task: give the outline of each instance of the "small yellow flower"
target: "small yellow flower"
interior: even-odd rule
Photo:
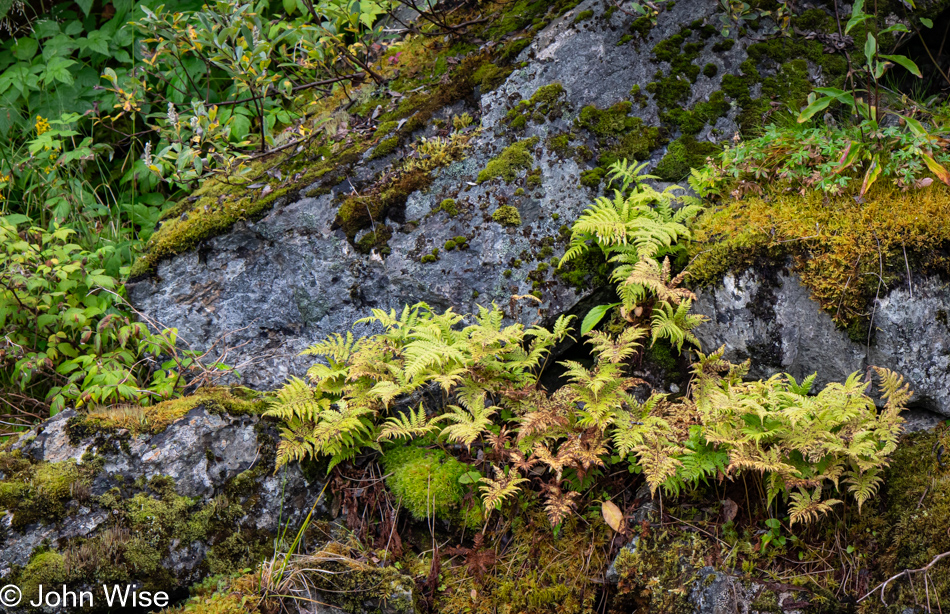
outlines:
[[[38,115],[36,119],[35,128],[38,136],[44,134],[50,130],[50,126],[47,120],[42,117]]]

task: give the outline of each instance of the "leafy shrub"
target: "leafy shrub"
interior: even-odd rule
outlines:
[[[94,252],[85,251],[69,240],[75,232],[65,227],[47,231],[34,227],[20,234],[7,218],[0,218],[0,324],[5,339],[0,354],[4,395],[14,400],[19,393],[45,400],[51,413],[59,412],[70,402],[78,405],[121,402],[143,403],[169,398],[180,383],[181,367],[191,364],[172,361],[159,365],[155,359],[160,355],[181,356],[175,348],[176,331],[168,330],[153,335],[145,324],[132,321],[122,307],[121,286],[116,278],[106,273],[104,266],[115,248],[104,247]]]

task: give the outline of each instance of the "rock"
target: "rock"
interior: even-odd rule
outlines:
[[[832,381],[842,381],[855,371],[864,371],[870,365],[889,368],[902,374],[915,392],[912,405],[945,416],[950,415],[950,286],[934,277],[915,277],[912,294],[906,285],[898,286],[875,301],[871,344],[851,340],[810,297],[795,275],[784,271],[771,276],[757,274],[750,270],[737,275],[728,274],[717,287],[703,289],[694,305],[694,312],[708,316],[709,320],[695,331],[706,352],[725,345],[726,358],[734,362],[752,358],[752,377],[763,378],[784,371],[799,380],[817,371],[816,387],[821,387]]]
[[[575,16],[600,4],[587,0],[548,25],[518,57],[514,71],[500,87],[477,98],[477,107],[463,100],[435,114],[441,121],[464,111],[480,118],[481,129],[465,159],[435,172],[431,187],[410,194],[405,207],[371,223],[374,228],[390,228],[389,255],[359,253],[334,224],[340,197],[375,177],[390,158],[357,162],[340,185],[326,187],[322,195],[306,197],[318,184],[304,186],[279,200],[261,220],[236,223],[228,233],[205,241],[195,250],[161,262],[154,274],[128,283],[130,298],[135,307],[163,325],[180,329],[180,337],[200,349],[227,335],[229,363],[238,365],[244,384],[260,388],[279,387],[290,374],[301,374],[312,361],[297,356],[301,350],[332,333],[369,334],[373,328],[354,323],[375,308],[388,310],[425,300],[432,308],[470,312],[493,301],[505,306],[510,321],[533,323],[574,309],[586,294],[553,274],[555,267],[532,271],[566,248],[564,232],[597,194],[580,183],[581,174],[598,163],[560,154],[547,145],[548,137],[575,131],[578,144],[598,149],[597,139],[586,129],[579,130],[573,121],[587,104],[603,109],[637,97],[629,113],[650,126],[658,126],[660,111],[653,97],[631,92],[633,83],[645,86],[670,65],[653,60],[653,47],[695,20],[718,21],[716,0],[682,1],[663,13],[641,42],[625,42],[633,17],[619,10],[604,18],[574,23]],[[716,39],[692,34],[701,49],[698,64],[715,63],[720,69],[714,76],[698,75],[684,102],[687,108],[719,90],[723,74],[738,71],[750,42],[741,39],[727,50],[713,51]],[[539,137],[531,151],[540,175],[540,188],[525,183],[523,170],[513,184],[497,179],[480,183],[475,180],[486,164],[516,140]],[[542,87],[556,83],[564,87],[561,112],[528,121],[522,134],[515,133],[505,116],[520,101],[529,99]],[[701,141],[730,138],[735,131],[734,108],[696,136]],[[491,220],[491,214],[505,203],[519,209],[521,226],[509,228]],[[461,207],[455,218],[438,208],[449,197]],[[467,238],[467,249],[445,249],[446,242],[460,235]],[[654,166],[667,150],[658,143],[645,158]],[[539,289],[542,304],[511,298]],[[420,261],[435,249],[441,250],[433,263]],[[432,124],[421,133],[435,135]]]
[[[65,411],[21,436],[0,454],[0,508],[8,508],[0,524],[0,579],[20,585],[25,595],[39,583],[99,586],[97,582],[130,582],[177,597],[190,584],[211,573],[221,573],[253,566],[273,549],[273,538],[285,527],[297,528],[316,501],[323,485],[306,479],[297,464],[274,472],[274,453],[278,436],[275,429],[256,416],[216,415],[199,405],[160,433],[133,435],[124,429],[94,428],[72,410]],[[12,492],[20,493],[17,501],[4,496]]]

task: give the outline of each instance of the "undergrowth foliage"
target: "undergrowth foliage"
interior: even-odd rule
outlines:
[[[723,350],[701,356],[694,366],[690,395],[674,401],[656,392],[640,403],[631,392],[644,381],[627,376],[628,363],[649,333],[645,328],[629,327],[617,336],[595,330],[587,335],[595,360],[591,368],[574,361],[564,361],[566,384],[550,393],[537,380],[553,344],[569,336],[569,318],[560,318],[553,331],[516,325],[503,327],[501,310],[482,308],[474,323],[460,328],[462,317],[450,311],[438,315],[422,303],[399,314],[378,312],[374,317],[387,331],[362,340],[337,335],[308,351],[328,360],[311,368],[308,382],[292,379],[277,396],[269,413],[286,421],[277,463],[329,455],[331,466],[394,440],[404,441],[436,434],[444,449],[484,450],[482,500],[488,514],[532,484],[543,490],[551,525],[560,524],[572,511],[593,479],[616,458],[644,474],[651,490],[674,495],[707,481],[749,475],[763,478],[770,506],[779,495],[788,500],[791,523],[813,521],[841,500],[822,496],[823,488],[830,484],[853,496],[859,507],[877,491],[888,455],[895,449],[901,422],[899,414],[911,394],[898,374],[876,368],[886,406],[880,413],[866,393],[868,385],[857,373],[810,396],[814,375],[800,384],[788,376],[776,376],[765,381],[743,382],[749,364],[733,365],[722,359]],[[412,408],[414,394],[430,386],[437,387],[442,401]]]
[[[68,402],[74,406],[128,402],[143,404],[171,397],[181,386],[182,360],[157,361],[160,355],[176,357],[190,363],[191,359],[175,348],[176,330],[151,333],[145,323],[132,321],[125,312],[120,281],[104,270],[114,248],[108,245],[90,253],[71,241],[77,233],[65,227],[48,231],[34,227],[20,232],[5,219],[0,217],[0,330],[4,336],[0,348],[0,399],[23,414],[41,418],[64,409]],[[10,419],[19,419],[16,411]]]

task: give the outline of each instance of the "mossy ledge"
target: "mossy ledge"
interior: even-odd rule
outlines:
[[[862,322],[881,282],[891,287],[895,281],[902,281],[908,268],[920,273],[950,277],[950,259],[946,255],[950,240],[950,187],[937,183],[926,189],[903,192],[887,186],[875,186],[861,204],[849,197],[826,198],[822,193],[813,190],[804,196],[777,188],[770,192],[737,200],[728,198],[721,206],[709,209],[698,221],[691,250],[694,261],[690,268],[692,282],[700,286],[718,283],[727,272],[741,272],[759,261],[782,262],[791,259],[794,270],[819,304],[839,325],[850,327]]]

